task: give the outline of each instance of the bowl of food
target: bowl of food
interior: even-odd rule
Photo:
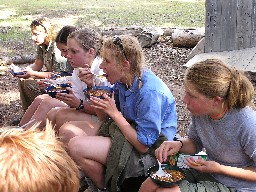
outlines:
[[[45,89],[46,93],[50,96],[54,98],[56,98],[56,93],[70,93],[68,92],[70,91],[65,88],[70,87],[72,86],[69,84],[55,84],[51,85],[46,88]]]
[[[90,99],[90,97],[96,97],[102,99],[104,99],[103,95],[104,93],[108,95],[110,98],[112,95],[113,89],[111,87],[105,86],[95,86],[91,88],[84,89],[84,93],[87,98]]]
[[[170,187],[176,184],[178,184],[185,178],[185,174],[183,170],[180,168],[176,166],[174,166],[167,164],[162,164],[162,168],[166,174],[165,176],[159,176],[155,173],[158,171],[159,166],[157,165],[154,166],[150,168],[149,169],[147,173],[148,175],[152,180],[155,183],[162,187]]]

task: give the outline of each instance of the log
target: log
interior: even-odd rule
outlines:
[[[175,29],[172,35],[173,45],[174,47],[178,47],[191,48],[195,47],[200,40],[205,36],[204,31],[204,29]]]
[[[161,42],[161,37],[166,36],[170,37],[174,47],[192,48],[196,46],[199,41],[204,37],[204,29],[198,28],[200,29],[186,29],[164,28],[145,28],[136,27],[132,28],[115,28],[117,29],[112,28],[103,30],[102,34],[105,36],[109,36],[125,34],[133,35],[133,36],[137,37],[143,48],[144,47],[150,47],[154,44],[158,42]],[[0,63],[3,64],[12,64],[10,63],[19,64],[28,64],[33,63],[35,59],[35,55],[25,55],[21,56],[17,56],[9,58],[9,57],[0,58]]]
[[[15,64],[20,64],[33,63],[35,61],[36,55],[25,55],[23,56],[18,56],[12,57],[12,62]]]
[[[7,57],[1,58],[0,63],[5,64],[30,64],[34,62],[35,60],[36,55],[24,55],[22,56]]]

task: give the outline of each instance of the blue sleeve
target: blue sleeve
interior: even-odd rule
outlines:
[[[138,139],[141,143],[145,145],[150,147],[156,141],[160,134],[163,128],[167,133],[169,129],[169,131],[174,138],[176,131],[177,118],[176,117],[176,111],[174,110],[175,115],[171,114],[170,110],[173,106],[174,99],[160,93],[156,91],[149,91],[143,93],[143,97],[139,98],[136,104],[136,113],[137,111],[136,119],[137,127],[136,127]]]

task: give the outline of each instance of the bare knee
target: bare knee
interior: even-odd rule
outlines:
[[[65,123],[60,127],[59,132],[59,136],[62,141],[67,145],[70,140],[70,139],[76,136],[82,136],[87,135],[82,129],[73,122],[72,121],[70,122]]]
[[[35,98],[31,105],[35,105],[39,106],[45,99],[49,98],[49,96],[44,94],[42,95],[40,95]]]
[[[69,119],[72,119],[70,114],[69,111],[66,110],[66,108],[62,108],[64,109],[60,109],[56,112],[55,116],[56,130],[58,131],[63,124],[69,121],[71,120]]]
[[[40,100],[41,100],[41,101],[48,98],[52,98],[50,96],[46,94],[43,94],[38,96],[34,99],[37,100],[35,99]]]
[[[49,120],[54,118],[56,114],[57,110],[54,108],[52,108],[47,114],[47,119],[49,119]]]
[[[52,125],[54,128],[56,121],[56,114],[59,109],[57,108],[54,108],[50,109],[51,110],[47,113],[46,117],[47,119]]]

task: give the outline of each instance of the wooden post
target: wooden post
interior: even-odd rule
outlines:
[[[256,45],[256,0],[206,0],[206,10],[205,33],[205,53],[212,52],[216,52],[236,50],[255,47]]]

